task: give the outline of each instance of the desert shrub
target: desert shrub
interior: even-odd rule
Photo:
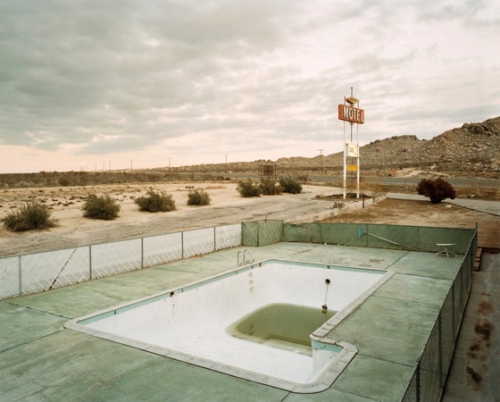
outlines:
[[[341,201],[335,201],[332,207],[332,209],[341,209],[345,207],[345,203]]]
[[[58,182],[60,185],[66,187],[64,186],[68,186],[70,185],[70,181],[67,177],[63,176],[58,178]]]
[[[447,198],[454,199],[456,198],[456,193],[452,185],[441,178],[435,180],[429,179],[422,179],[417,186],[417,190],[418,194],[423,195],[430,198],[431,202],[435,204],[439,203],[443,200]]]
[[[205,205],[209,205],[211,201],[209,194],[202,189],[191,191],[188,194],[188,198],[187,205],[195,205],[200,206]]]
[[[302,185],[296,180],[291,176],[283,176],[279,178],[279,183],[285,193],[298,194],[302,192]]]
[[[52,219],[47,206],[35,201],[24,204],[15,211],[7,214],[7,216],[1,219],[2,223],[9,229],[18,232],[39,229],[45,229],[56,226],[56,221]]]
[[[278,184],[276,184],[275,179],[272,177],[262,177],[259,186],[261,193],[265,195],[276,195],[281,194],[283,190],[281,186]]]
[[[175,202],[173,199],[172,195],[166,194],[165,192],[157,193],[152,190],[149,190],[146,195],[138,198],[134,202],[139,206],[139,210],[153,213],[158,212],[166,212],[176,210]]]
[[[252,180],[248,179],[249,180],[244,180],[238,181],[237,191],[239,192],[242,197],[259,197],[261,193],[261,190],[258,184],[253,182]]]
[[[86,201],[82,208],[83,212],[83,216],[87,218],[105,220],[112,220],[118,217],[120,209],[120,206],[109,195],[97,196],[94,194],[88,194]]]

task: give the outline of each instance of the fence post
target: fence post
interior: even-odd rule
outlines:
[[[214,250],[212,251],[216,251],[217,249],[217,242],[216,231],[216,227],[212,228],[214,229]]]
[[[443,376],[442,352],[442,335],[441,320],[441,316],[442,312],[441,311],[439,312],[437,325],[438,325],[438,345],[439,373],[439,381],[441,392],[441,396],[443,392],[443,385],[444,387],[442,375]]]
[[[420,370],[421,360],[419,359],[416,370],[416,402],[420,402]]]
[[[144,266],[144,239],[145,238],[141,237],[141,270]]]
[[[89,245],[89,281],[93,280],[92,279],[92,245]]]
[[[456,336],[455,325],[455,290],[454,292],[455,286],[455,282],[453,282],[451,290],[452,294],[452,312],[451,310],[452,317],[451,321],[452,323],[452,329],[453,339],[453,343],[455,343]]]
[[[21,255],[19,255],[18,260],[18,268],[19,276],[18,274],[19,282],[19,296],[21,296],[22,292],[22,264]]]
[[[461,316],[463,312],[463,306],[464,302],[463,297],[463,273],[462,268],[463,270],[463,265],[462,265],[457,276],[460,277],[460,286],[459,305],[459,310]]]
[[[184,259],[184,231],[181,231],[181,259]]]

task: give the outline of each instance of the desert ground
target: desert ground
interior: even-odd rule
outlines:
[[[486,213],[480,212],[444,202],[437,204],[433,204],[428,201],[413,201],[394,199],[385,199],[385,200],[369,208],[338,216],[327,220],[329,222],[379,223],[400,225],[466,228],[475,228],[477,223],[479,246],[487,248],[500,248],[500,217]]]
[[[52,217],[57,220],[57,226],[48,230],[17,233],[7,230],[4,225],[0,225],[0,256],[5,256],[50,250],[160,234],[183,230],[237,223],[242,221],[272,219],[292,220],[313,221],[324,219],[324,212],[332,208],[332,202],[316,198],[340,193],[340,189],[324,186],[304,185],[302,194],[295,195],[263,196],[256,198],[242,198],[236,189],[237,183],[219,182],[206,183],[180,182],[176,183],[126,184],[91,186],[33,188],[0,190],[0,219],[26,202],[36,200],[46,205],[50,209]],[[426,201],[410,201],[389,199],[356,212],[342,214],[336,217],[331,216],[327,221],[336,222],[366,222],[426,226],[458,227],[479,227],[479,242],[483,247],[500,248],[500,217],[467,209],[446,203],[434,205]],[[108,194],[117,201],[121,208],[119,217],[111,222],[83,218],[82,208],[86,195],[91,194]],[[174,197],[177,210],[165,213],[154,213],[140,212],[134,201],[151,189],[157,192],[164,191]],[[211,205],[201,207],[187,206],[187,194],[196,187],[203,189],[211,196]]]
[[[236,189],[238,183],[204,183],[180,182],[178,183],[124,184],[93,186],[58,187],[14,189],[0,189],[0,219],[27,202],[37,200],[49,208],[52,218],[57,220],[57,226],[48,230],[16,233],[8,230],[4,225],[0,225],[0,256],[36,252],[166,233],[183,230],[237,223],[245,220],[284,219],[288,216],[295,216],[325,209],[328,205],[321,201],[314,200],[315,196],[332,193],[332,187],[303,185],[303,194],[296,195],[264,196],[257,198],[242,198]],[[83,217],[82,207],[88,194],[107,194],[121,206],[119,217],[112,221],[93,220]],[[164,191],[172,196],[176,204],[176,211],[161,213],[141,212],[133,200],[146,194],[151,189],[158,193]],[[206,190],[211,199],[211,205],[199,207],[187,205],[188,192],[196,188]]]

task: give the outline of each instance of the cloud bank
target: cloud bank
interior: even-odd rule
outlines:
[[[366,112],[366,123],[359,128],[361,144],[394,135],[412,134],[428,139],[452,127],[500,115],[500,53],[495,50],[500,42],[500,4],[492,1],[420,1],[408,2],[363,0],[356,2],[342,0],[328,1],[267,0],[99,1],[31,0],[0,3],[0,173],[47,170],[94,170],[102,167],[127,168],[133,160],[136,168],[218,162],[235,161],[317,155],[322,148],[325,155],[342,150],[343,124],[337,118],[337,106],[352,88]]]

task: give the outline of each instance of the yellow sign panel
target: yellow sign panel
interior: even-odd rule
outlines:
[[[356,165],[347,165],[346,167],[347,171],[358,171],[358,166]]]

